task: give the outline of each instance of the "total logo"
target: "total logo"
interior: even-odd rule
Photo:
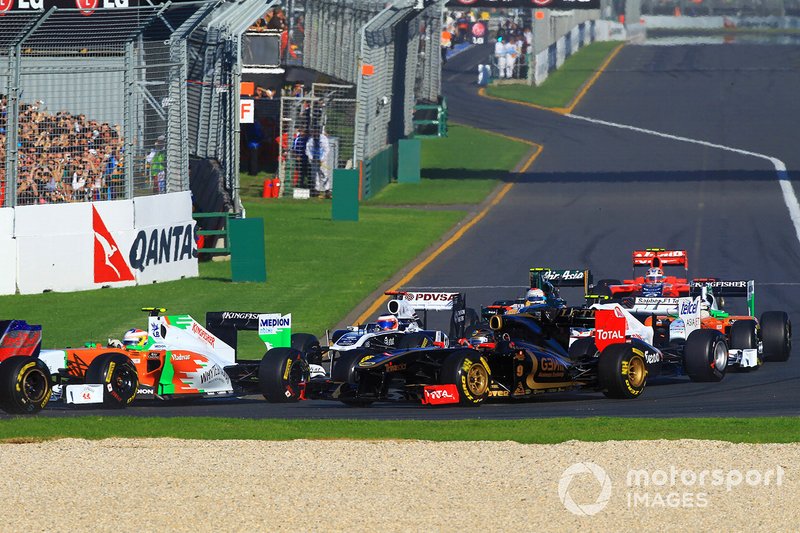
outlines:
[[[601,340],[624,340],[625,337],[623,332],[617,330],[613,330],[609,331],[601,329],[596,329],[596,337]]]

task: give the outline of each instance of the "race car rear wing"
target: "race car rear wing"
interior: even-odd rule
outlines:
[[[671,250],[660,248],[648,248],[643,250],[634,250],[632,255],[633,267],[634,272],[637,267],[655,267],[662,268],[666,266],[683,266],[688,273],[688,259],[686,250]]]
[[[750,316],[755,316],[755,297],[754,280],[722,280],[715,278],[694,278],[690,284],[690,295],[693,297],[701,295],[705,297],[708,292],[715,296],[730,297],[742,297],[746,298],[748,309]]]
[[[466,324],[466,298],[464,294],[456,292],[387,291],[383,294],[396,297],[387,303],[388,311],[400,318],[412,319],[417,320],[415,311],[422,310],[422,328],[427,330],[427,311],[451,311],[450,332],[450,338],[457,339],[463,337]]]
[[[584,287],[584,293],[588,293],[589,286],[593,283],[591,272],[589,269],[577,270],[579,269],[552,269],[544,267],[535,267],[530,269],[530,273],[529,277],[530,283],[530,288],[544,289],[544,282],[548,282],[555,287]]]

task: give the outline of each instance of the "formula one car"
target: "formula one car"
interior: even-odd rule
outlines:
[[[691,284],[691,292],[693,296],[700,296],[707,314],[701,320],[701,327],[721,331],[728,337],[732,351],[756,350],[760,361],[786,361],[791,353],[791,323],[787,313],[783,311],[767,311],[762,313],[760,319],[755,318],[755,280],[722,280],[714,278],[695,278]],[[725,298],[742,297],[746,298],[748,315],[734,315],[723,310]]]
[[[544,392],[562,391],[585,387],[601,390],[611,398],[635,398],[643,391],[647,376],[646,359],[647,347],[639,340],[605,349],[600,357],[590,358],[576,363],[572,361],[564,345],[549,335],[562,331],[570,321],[594,322],[594,310],[584,310],[584,315],[565,316],[565,324],[550,323],[545,329],[532,314],[521,314],[491,317],[491,326],[495,334],[505,339],[490,350],[479,351],[468,348],[421,348],[401,349],[375,354],[352,352],[358,357],[341,357],[333,360],[330,378],[311,379],[290,383],[282,382],[279,370],[275,375],[275,385],[303,389],[302,399],[320,399],[337,400],[352,406],[366,406],[376,401],[410,401],[433,405],[444,404],[478,405],[491,397],[528,398]],[[302,353],[291,348],[270,350],[285,356],[287,367]],[[624,338],[624,331],[618,331],[617,338]]]
[[[52,397],[73,404],[102,404],[108,407],[125,407],[137,399],[164,399],[240,395],[255,393],[267,395],[275,392],[262,386],[260,375],[271,370],[275,363],[265,355],[261,361],[240,360],[236,358],[237,330],[257,330],[266,347],[290,344],[291,315],[227,312],[208,313],[205,328],[188,315],[161,316],[165,309],[147,308],[149,314],[147,330],[133,330],[135,342],[125,345],[118,343],[109,346],[89,344],[84,347],[55,350],[41,350],[41,326],[28,324],[20,320],[0,321],[0,408],[9,413],[31,414],[43,409]],[[303,360],[303,369],[311,368]]]
[[[666,297],[685,297],[690,295],[690,289],[688,279],[688,262],[686,250],[669,250],[658,248],[650,248],[643,250],[634,250],[633,255],[633,278],[624,280],[612,279],[601,279],[586,294],[606,296],[616,300],[625,297],[637,296]],[[683,267],[686,277],[664,276],[664,267],[677,267]],[[637,267],[644,267],[648,269],[644,276],[637,276]]]
[[[524,297],[515,299],[497,300],[490,305],[481,307],[481,319],[486,322],[493,316],[523,312],[528,308],[546,307],[555,309],[566,307],[566,302],[560,295],[560,289],[564,287],[584,287],[584,294],[588,293],[592,278],[590,270],[565,269],[559,270],[540,267],[530,268],[529,281],[529,289]]]
[[[786,361],[791,351],[791,324],[786,313],[779,311],[770,311],[763,313],[760,321],[755,318],[754,295],[754,280],[742,280],[726,281],[709,278],[692,280],[691,293],[700,308],[699,328],[720,331],[725,335],[730,349],[726,366],[744,369],[757,369],[764,360]],[[666,343],[682,343],[686,337],[685,325],[678,314],[681,298],[637,297],[626,300],[623,304],[632,313],[642,319],[645,324],[663,332],[662,337]],[[748,315],[733,315],[720,309],[725,297],[747,297]]]
[[[373,352],[402,348],[433,346],[446,348],[450,343],[450,338],[460,338],[468,325],[477,321],[477,316],[474,310],[466,308],[465,296],[461,293],[432,292],[389,291],[384,294],[396,297],[388,302],[387,307],[389,314],[380,316],[375,322],[354,326],[334,331],[331,336],[332,344],[326,348],[319,348],[322,353],[336,354],[361,349],[367,349]],[[441,331],[428,329],[428,311],[445,311],[451,313],[450,324],[450,336]],[[308,352],[305,348],[294,344],[294,348]],[[417,311],[422,311],[422,317],[418,316]]]

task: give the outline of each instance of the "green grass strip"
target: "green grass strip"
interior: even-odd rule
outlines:
[[[171,437],[193,439],[211,439],[286,440],[299,439],[415,439],[435,441],[515,441],[521,443],[553,444],[570,440],[593,441],[619,440],[688,439],[722,440],[737,443],[787,443],[800,441],[800,425],[795,418],[696,418],[692,419],[570,418],[534,419],[503,421],[473,420],[443,421],[400,421],[237,419],[191,417],[169,418],[151,418],[86,416],[78,418],[22,418],[0,421],[0,442],[33,442],[46,439],[69,438],[101,439],[115,437],[138,438]]]
[[[390,184],[366,204],[371,205],[428,205],[477,204],[483,201],[502,179],[508,179],[510,170],[531,150],[531,145],[462,125],[451,125],[447,137],[422,139],[421,183],[415,184]]]
[[[570,56],[559,69],[551,73],[541,86],[529,86],[524,84],[506,85],[490,85],[485,89],[488,95],[506,99],[535,104],[540,106],[552,108],[560,108],[567,107],[585,84],[620,43],[616,41],[594,42],[581,49],[576,53]]]

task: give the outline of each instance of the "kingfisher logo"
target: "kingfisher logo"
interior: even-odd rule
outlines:
[[[99,284],[134,280],[134,276],[121,253],[117,244],[113,237],[106,227],[95,206],[92,206],[93,214],[94,248],[94,282]]]

